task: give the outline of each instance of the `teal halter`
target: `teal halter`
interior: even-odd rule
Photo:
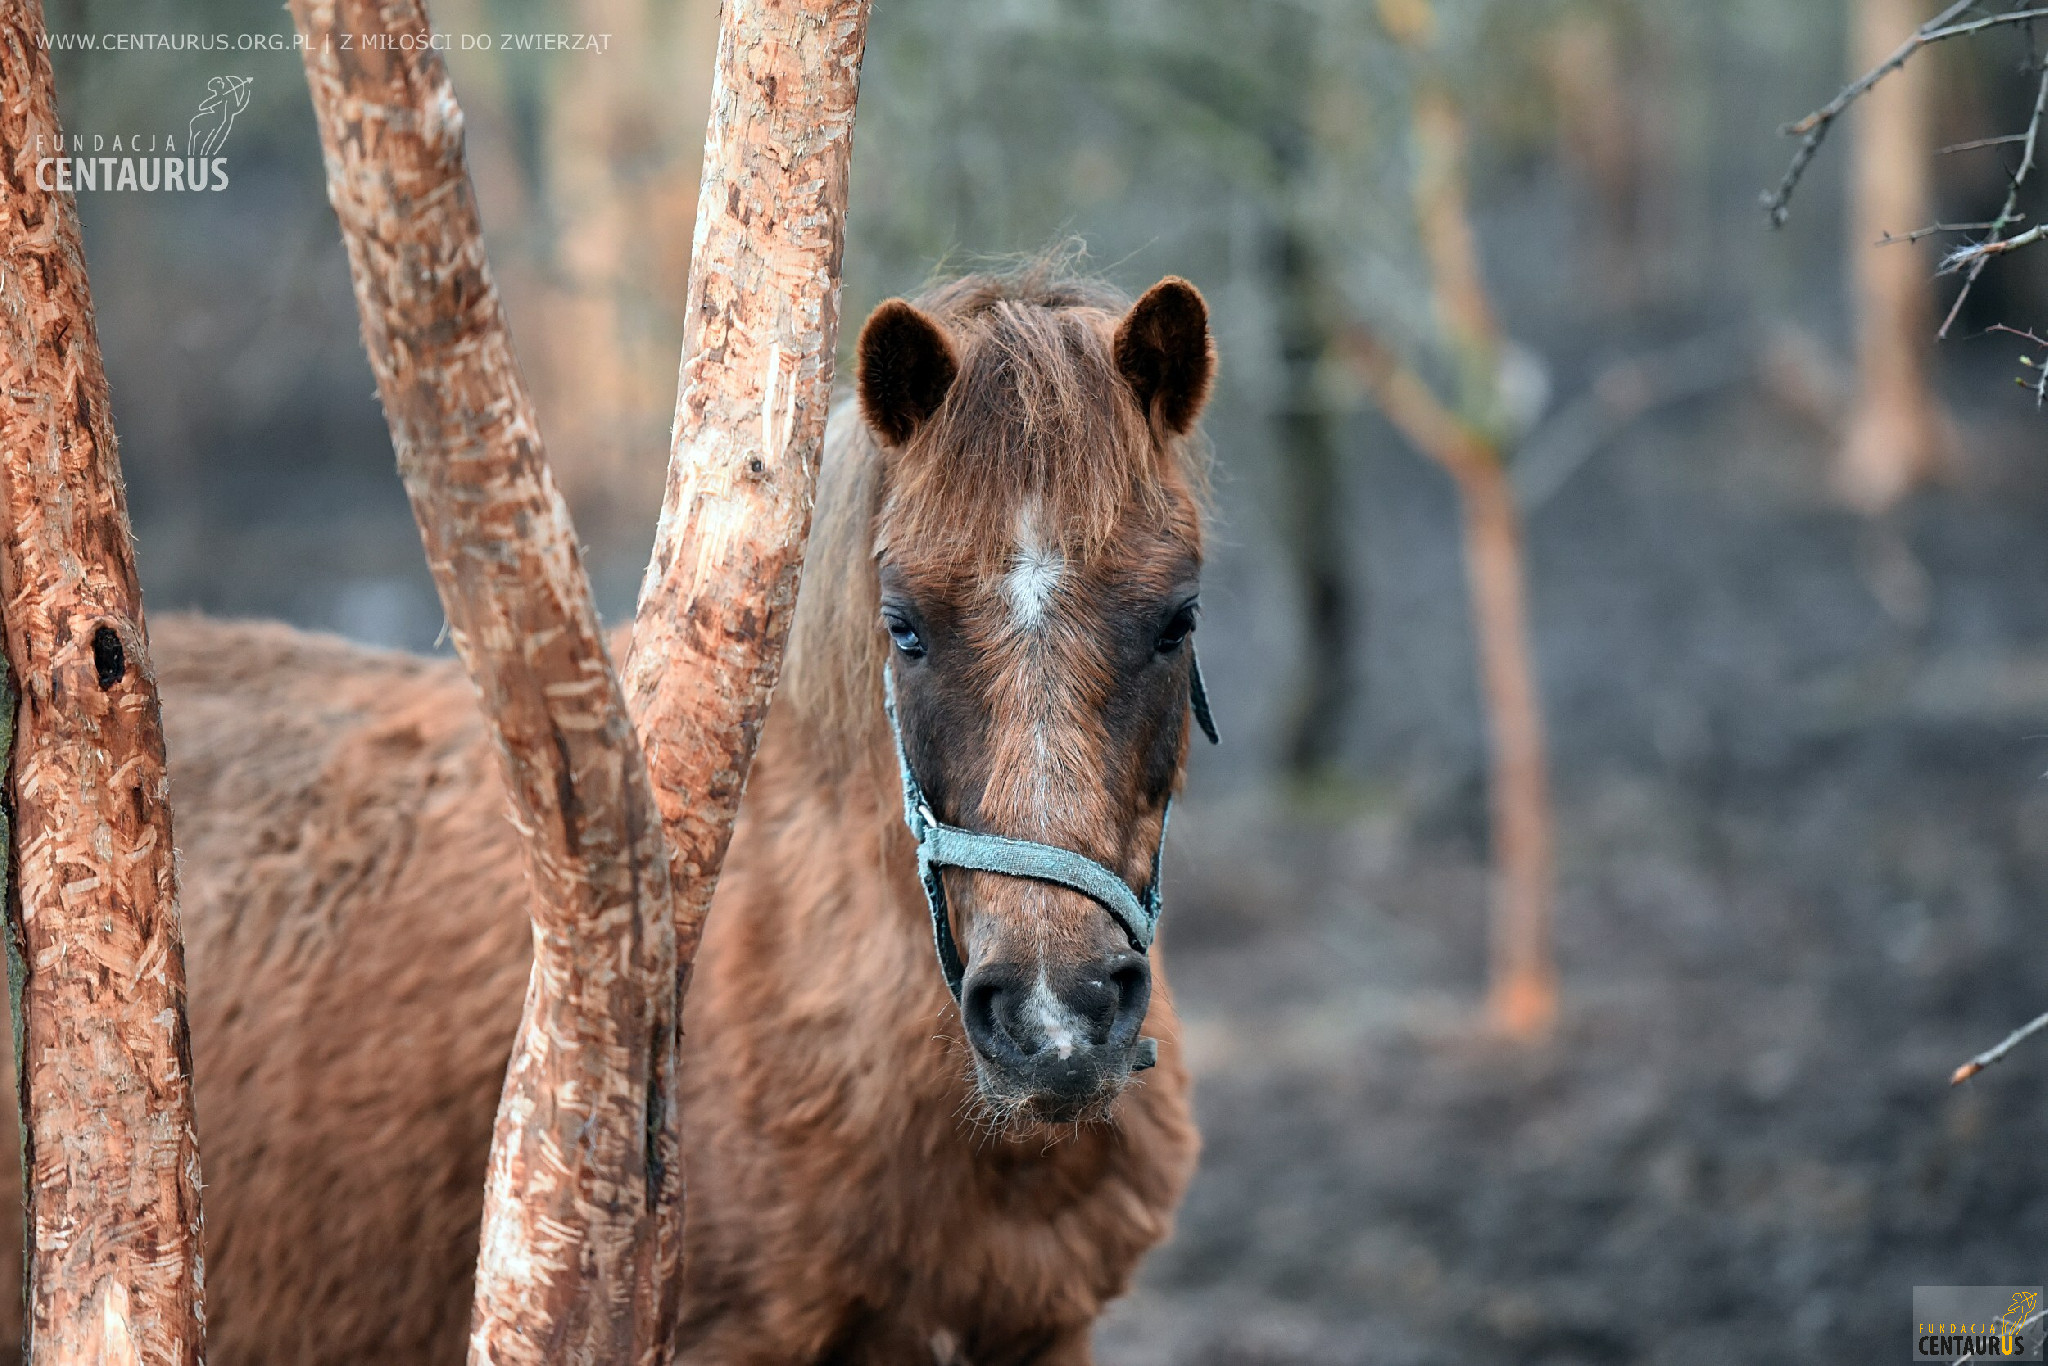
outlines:
[[[1149,951],[1162,907],[1161,864],[1171,799],[1168,795],[1148,888],[1140,898],[1119,875],[1084,855],[1053,845],[968,831],[939,821],[915,776],[905,746],[896,703],[892,664],[884,663],[884,701],[895,744],[903,793],[905,822],[917,842],[919,872],[930,910],[936,953],[950,993],[959,1003],[965,970],[951,926],[941,869],[953,867],[1063,885],[1095,900],[1119,924],[1137,953]],[[1190,641],[1191,707],[1197,725],[1212,744],[1219,742],[1201,674]]]

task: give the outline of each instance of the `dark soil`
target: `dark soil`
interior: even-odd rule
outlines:
[[[1958,477],[1876,528],[1835,510],[1824,493],[1825,444],[1750,390],[1668,411],[1592,461],[1530,524],[1534,592],[1558,786],[1564,1021],[1550,1043],[1518,1050],[1476,1030],[1485,938],[1484,808],[1452,502],[1433,472],[1389,443],[1362,473],[1362,551],[1377,574],[1354,793],[1288,805],[1208,757],[1174,835],[1165,946],[1198,1074],[1205,1157],[1179,1226],[1097,1335],[1105,1363],[1671,1363],[1907,1361],[1914,1284],[2041,1282],[2048,1257],[2048,1165],[2042,1160],[2048,1041],[1951,1092],[1949,1070],[2048,1005],[2043,939],[2048,849],[2048,420],[1988,392],[1959,407],[1980,417]],[[1227,728],[1236,709],[1258,745],[1265,662],[1235,657],[1262,639],[1245,550],[1220,564],[1204,656]]]

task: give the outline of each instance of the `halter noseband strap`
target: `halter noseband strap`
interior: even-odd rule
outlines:
[[[884,663],[884,699],[899,764],[906,824],[917,842],[919,871],[931,915],[936,953],[949,990],[956,1002],[960,1001],[965,968],[951,927],[941,869],[954,867],[1062,885],[1093,899],[1114,918],[1138,953],[1149,950],[1162,907],[1161,864],[1172,796],[1167,799],[1148,886],[1142,897],[1134,893],[1124,879],[1101,864],[1074,851],[1042,843],[968,831],[939,821],[915,776],[906,749],[896,703],[892,664]],[[1219,741],[1200,671],[1190,644],[1191,708],[1197,725],[1212,744]]]

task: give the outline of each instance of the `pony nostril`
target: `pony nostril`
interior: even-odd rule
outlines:
[[[1116,1002],[1105,1042],[1113,1046],[1128,1046],[1134,1042],[1144,1022],[1149,1006],[1151,979],[1149,964],[1145,958],[1135,956],[1126,959],[1109,974],[1109,981],[1116,994]]]
[[[994,971],[973,975],[966,984],[962,996],[963,1023],[971,1045],[984,1056],[997,1063],[1014,1064],[1027,1058],[1037,1050],[1017,1027],[1016,1014],[1021,995],[1006,975]]]

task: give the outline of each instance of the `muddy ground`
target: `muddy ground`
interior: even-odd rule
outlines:
[[[1562,865],[1559,925],[1566,1007],[1554,1041],[1525,1051],[1490,1042],[1472,1024],[1483,982],[1484,818],[1449,493],[1414,457],[1388,446],[1362,470],[1361,554],[1404,573],[1378,576],[1356,792],[1290,804],[1211,771],[1176,821],[1165,946],[1195,1061],[1206,1156],[1173,1238],[1099,1330],[1100,1356],[1113,1365],[1871,1362],[1907,1360],[1913,1284],[2039,1282],[2048,1266],[2048,1168],[2042,1161],[2048,1042],[1951,1093],[1949,1070],[2048,1005],[2048,780],[2048,421],[1987,387],[1963,408],[1973,416],[1957,478],[1875,530],[1833,508],[1824,489],[1825,442],[1745,385],[1662,414],[1599,455],[1531,522],[1531,551],[1545,690],[1553,717]],[[1223,715],[1259,675],[1216,637],[1255,638],[1225,558],[1208,653]]]

